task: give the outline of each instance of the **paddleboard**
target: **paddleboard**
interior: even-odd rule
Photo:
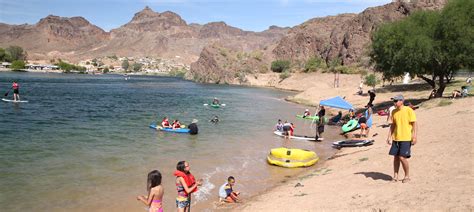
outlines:
[[[29,101],[22,101],[24,100],[16,101],[9,99],[2,98],[2,101],[8,102],[19,103],[26,103]]]
[[[189,133],[190,130],[185,128],[176,129],[168,128],[162,128],[161,126],[157,126],[154,124],[152,124],[148,126],[150,127],[150,128],[158,130],[167,132],[184,133]]]
[[[311,141],[316,141],[315,137],[308,136],[294,135],[293,136],[289,136],[290,139],[295,139]],[[284,132],[278,131],[274,131],[274,134],[280,136],[280,137],[284,137],[286,136],[282,133]],[[324,138],[318,138],[318,141],[320,141],[324,140]]]
[[[374,141],[375,140],[343,140],[339,141],[333,142],[333,147],[337,148],[348,147],[358,147],[372,145]]]

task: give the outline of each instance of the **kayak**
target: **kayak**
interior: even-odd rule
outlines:
[[[207,104],[202,104],[205,106],[209,106],[213,108],[218,108],[226,106],[226,104],[211,104],[213,103],[209,104],[205,103]]]
[[[289,136],[290,139],[295,139],[311,141],[316,141],[315,137],[299,135],[292,135],[294,136]],[[280,137],[284,137],[286,136],[282,133],[284,132],[278,131],[274,131],[274,134],[280,136]],[[318,138],[318,141],[322,141],[324,139],[322,138]]]
[[[9,99],[2,98],[2,101],[8,102],[19,103],[26,103],[29,101],[20,101],[22,100],[18,101],[17,101]]]
[[[181,133],[189,133],[190,130],[186,128],[175,129],[169,128],[164,128],[160,126],[156,126],[155,124],[152,124],[148,126],[150,127],[150,128],[162,131],[170,132]]]
[[[355,147],[368,146],[373,144],[374,140],[343,140],[339,141],[333,142],[333,146],[334,148],[351,147]]]

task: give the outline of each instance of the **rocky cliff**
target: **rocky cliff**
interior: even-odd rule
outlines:
[[[401,19],[418,10],[431,9],[439,9],[446,4],[446,0],[419,0],[412,3],[409,1],[397,1],[382,6],[369,8],[358,14],[345,14],[310,20],[293,28],[279,43],[273,51],[276,58],[281,59],[304,62],[311,57],[320,57],[327,61],[336,58],[340,58],[343,65],[346,65],[362,61],[366,55],[366,51],[370,41],[370,35],[380,24]]]
[[[22,24],[24,25],[14,25],[0,24],[0,47],[6,47],[10,45],[17,45],[22,47],[28,51],[30,56],[34,57],[34,53],[47,55],[56,54],[60,54],[60,52],[68,53],[78,51],[83,51],[103,42],[109,39],[110,35],[106,32],[98,27],[90,23],[85,19],[81,17],[77,17],[67,18],[49,15],[34,25]]]
[[[280,38],[285,33],[278,33],[276,28],[269,32],[258,33],[245,31],[228,25],[223,22],[214,22],[202,25],[198,24],[187,24],[178,14],[168,11],[160,13],[154,11],[149,6],[136,13],[130,21],[120,27],[107,32],[91,24],[85,19],[81,17],[66,18],[55,16],[49,16],[42,19],[35,25],[17,25],[0,24],[0,47],[6,47],[10,45],[17,45],[22,47],[28,52],[29,60],[59,58],[75,61],[112,55],[141,57],[145,56],[158,57],[168,59],[172,58],[186,64],[197,61],[198,57],[205,46],[218,42],[226,43],[230,46],[245,50],[260,48]]]

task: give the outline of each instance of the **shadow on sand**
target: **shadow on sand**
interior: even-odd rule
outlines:
[[[389,175],[383,173],[375,172],[358,172],[353,174],[359,174],[363,175],[367,178],[372,178],[374,180],[378,180],[391,181],[392,179],[393,178]]]

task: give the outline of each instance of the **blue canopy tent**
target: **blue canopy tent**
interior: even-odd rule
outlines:
[[[320,106],[325,106],[342,109],[348,110],[353,109],[353,106],[349,103],[339,96],[336,96],[336,97],[320,101]]]

